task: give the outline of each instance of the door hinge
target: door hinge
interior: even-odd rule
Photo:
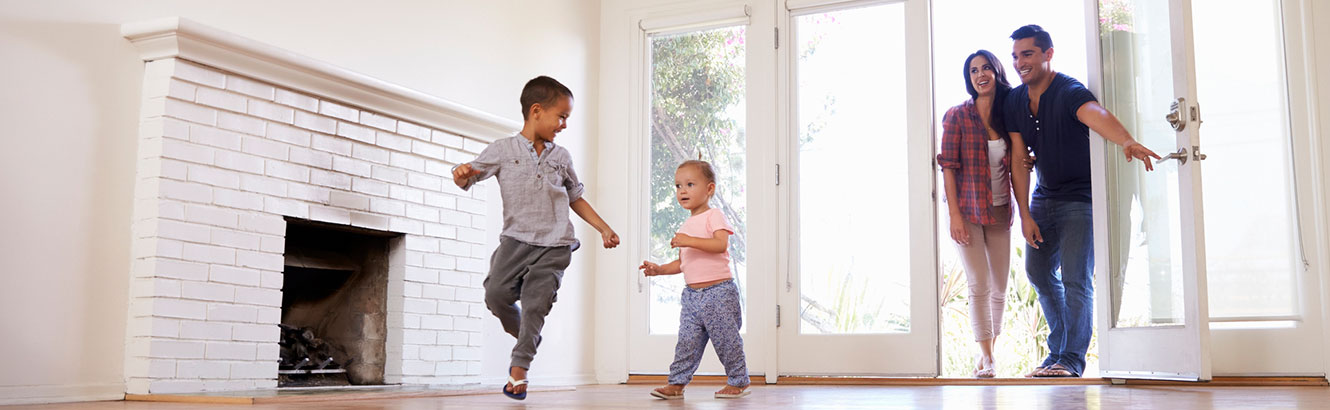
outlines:
[[[779,44],[780,46],[779,39],[779,28],[774,28],[774,37],[775,49],[779,50]]]
[[[776,180],[776,185],[779,186],[780,184],[781,178],[780,165],[776,163],[776,170],[775,168],[776,176],[775,174]]]
[[[776,326],[778,329],[781,325],[780,305],[776,305]]]

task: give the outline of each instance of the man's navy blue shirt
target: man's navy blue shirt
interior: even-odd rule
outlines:
[[[1076,111],[1087,102],[1097,101],[1093,94],[1074,78],[1058,72],[1046,91],[1041,95],[1037,115],[1033,114],[1029,107],[1028,87],[1022,83],[1009,94],[1005,103],[1005,117],[1010,131],[1020,132],[1025,144],[1032,149],[1036,159],[1035,169],[1038,175],[1038,185],[1033,194],[1034,198],[1087,202],[1091,202],[1091,188],[1088,127],[1076,117]]]

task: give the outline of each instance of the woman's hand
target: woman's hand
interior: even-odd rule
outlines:
[[[968,246],[970,243],[970,239],[968,231],[965,226],[962,216],[958,214],[952,214],[950,217],[950,233],[953,240],[958,244],[964,246]]]

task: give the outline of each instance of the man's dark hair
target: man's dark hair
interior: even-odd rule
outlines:
[[[1032,24],[1021,27],[1014,31],[1010,36],[1013,41],[1017,41],[1023,39],[1033,37],[1035,46],[1046,52],[1048,49],[1053,47],[1053,43],[1050,34],[1037,25]]]
[[[557,99],[563,97],[572,98],[573,94],[568,88],[553,78],[546,76],[539,76],[527,82],[523,88],[520,99],[523,120],[526,120],[530,112],[532,105],[539,103],[544,107],[548,108],[557,102]]]

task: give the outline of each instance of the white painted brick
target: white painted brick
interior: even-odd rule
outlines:
[[[403,325],[403,329],[420,329],[421,319],[423,315],[415,314],[404,314]]]
[[[231,248],[189,243],[183,244],[183,257],[188,260],[199,262],[217,264],[236,264],[236,250]]]
[[[456,265],[455,258],[435,253],[424,254],[423,263],[424,267],[432,269],[454,269]]]
[[[393,199],[419,204],[424,202],[424,191],[400,185],[389,185],[389,197]],[[432,207],[428,208],[434,211],[434,221],[437,221],[438,216],[437,209]],[[408,209],[408,216],[411,212],[410,207]]]
[[[234,325],[231,338],[237,341],[248,341],[270,343],[278,343],[280,334],[280,327],[272,325]]]
[[[309,168],[302,165],[294,164],[285,161],[267,160],[265,168],[265,174],[269,176],[300,182],[309,182]]]
[[[260,271],[252,269],[240,268],[231,266],[213,265],[210,266],[209,279],[214,282],[232,284],[246,286],[260,286]]]
[[[261,136],[265,135],[266,129],[266,122],[260,119],[243,115],[226,112],[218,112],[217,117],[217,126],[223,129],[241,132],[247,134],[257,136]]]
[[[185,207],[185,218],[191,222],[229,228],[237,228],[240,213],[236,211],[204,205],[187,204]]]
[[[294,115],[294,124],[298,127],[326,134],[335,134],[337,129],[337,120],[328,117],[297,110]]]
[[[352,190],[352,176],[337,172],[332,172],[316,169],[312,169],[310,175],[310,183],[314,185],[327,187],[333,189],[348,190]]]
[[[411,220],[404,218],[394,217],[390,219],[389,227],[389,231],[406,233],[419,235],[423,235],[424,231],[424,223],[420,221]]]
[[[352,190],[356,192],[379,197],[386,197],[390,195],[390,185],[380,181],[362,178],[353,178]],[[377,200],[380,198],[374,198]]]
[[[192,321],[189,320],[180,322],[180,338],[185,339],[199,339],[219,341],[229,341],[232,333],[230,324],[213,322]]]
[[[425,174],[415,173],[410,173],[408,176],[408,185],[418,188],[429,190],[437,191],[442,188],[442,178]]]
[[[447,154],[447,149],[439,145],[417,141],[412,144],[412,152],[427,158],[437,160],[442,160],[446,158]]]
[[[289,156],[288,146],[279,142],[271,141],[263,138],[246,136],[242,141],[243,151],[247,153],[269,158],[283,160],[287,160]]]
[[[485,143],[471,139],[465,139],[464,142],[463,149],[471,153],[478,154],[485,149],[489,144]]]
[[[440,194],[433,192],[425,192],[425,196],[424,203],[428,205],[436,207],[436,208],[455,209],[456,203],[456,197],[448,195]]]
[[[183,393],[203,391],[205,385],[203,382],[195,380],[147,380],[148,388],[148,393],[153,394],[164,394]]]
[[[177,359],[196,359],[204,357],[204,343],[196,341],[177,341],[156,339],[148,341],[150,358]]]
[[[406,252],[405,257],[406,265],[419,267],[423,266],[423,253],[419,252]]]
[[[468,318],[458,317],[454,319],[454,328],[458,330],[476,332],[481,332],[483,325],[483,321],[479,318]]]
[[[241,179],[240,189],[247,192],[263,194],[274,196],[285,197],[287,194],[287,182],[274,178],[254,175],[242,174]]]
[[[370,205],[370,211],[375,213],[402,216],[406,216],[406,207],[404,202],[394,200],[374,197],[376,198],[371,198]],[[387,189],[383,189],[384,197],[387,193]]]
[[[429,174],[443,177],[451,183],[452,177],[452,172],[453,166],[436,160],[427,160],[425,163],[425,170],[415,170],[419,172],[424,172]]]
[[[459,301],[465,302],[482,303],[484,300],[484,291],[481,289],[457,289],[456,292],[455,299]]]
[[[425,330],[412,330],[408,329],[403,331],[403,340],[405,344],[424,345],[431,345],[435,344],[436,336],[436,332]]]
[[[351,224],[351,211],[344,209],[321,206],[310,206],[310,219],[317,221],[339,224]]]
[[[166,200],[161,200],[159,201],[153,200],[157,202],[157,216],[161,218],[184,219],[183,207],[185,203]]]
[[[250,210],[263,210],[263,196],[254,193],[244,192],[222,189],[215,189],[213,193],[213,203],[220,206]]]
[[[491,253],[491,249],[488,245],[482,244],[471,244],[471,256],[478,258],[483,258],[487,257]]]
[[[421,326],[422,329],[433,330],[453,330],[453,317],[443,316],[428,315],[422,317]]]
[[[199,104],[231,111],[244,112],[246,104],[246,98],[240,95],[212,88],[202,87],[197,89],[194,101]]]
[[[397,133],[413,138],[427,141],[430,140],[430,129],[411,123],[399,120],[398,123]]]
[[[240,215],[240,229],[251,232],[255,232],[273,235],[285,235],[286,223],[282,216],[257,214]]]
[[[203,379],[204,386],[203,391],[226,391],[249,390],[255,390],[253,380],[210,379]]]
[[[402,359],[407,360],[420,360],[420,351],[422,346],[416,345],[406,345],[402,347]]]
[[[276,361],[280,360],[280,345],[275,343],[265,343],[263,344],[259,344],[256,348],[256,359],[263,361]]]
[[[472,161],[476,158],[476,155],[453,149],[448,149],[444,157],[443,158],[445,162],[456,164],[468,163]]]
[[[389,226],[389,218],[379,215],[368,214],[359,212],[352,212],[351,217],[351,225],[361,227],[382,230],[387,230]]]
[[[195,65],[176,60],[173,73],[174,77],[196,83],[218,88],[224,88],[226,81],[226,76],[221,73]]]
[[[438,283],[438,271],[435,270],[409,266],[405,268],[405,280],[413,282],[428,283]],[[429,312],[421,312],[424,313],[431,313]]]
[[[312,135],[311,148],[345,156],[350,156],[352,151],[353,142],[347,139],[340,138],[317,133]]]
[[[270,324],[274,325],[280,323],[281,319],[281,309],[278,307],[259,307],[257,317],[257,322],[261,324]]]
[[[403,374],[406,375],[428,376],[435,374],[435,364],[432,362],[409,360],[403,361]]]
[[[416,155],[398,152],[391,152],[389,164],[395,167],[420,172],[425,172],[426,168],[426,161],[422,158]]]
[[[172,378],[176,377],[176,371],[177,361],[173,360],[157,359],[144,359],[146,360],[141,360],[147,367],[145,375],[151,378]]]
[[[261,239],[261,249],[263,252],[276,253],[284,253],[285,249],[285,237],[263,236]]]
[[[347,121],[354,122],[358,121],[359,111],[353,108],[343,105],[327,101],[320,100],[319,113]]]
[[[254,380],[254,389],[263,390],[270,390],[278,388],[278,384],[276,379],[265,379],[261,380]],[[480,374],[478,372],[474,374]],[[476,382],[472,382],[473,385]]]
[[[328,204],[331,190],[325,187],[320,187],[292,182],[288,188],[288,196],[293,199],[302,200],[322,204]],[[306,173],[309,170],[305,169]]]
[[[354,144],[352,157],[367,161],[374,162],[381,164],[388,164],[390,159],[390,151],[382,148],[360,144]]]
[[[126,332],[131,337],[144,337],[148,336],[170,338],[178,338],[180,333],[180,320],[151,316],[141,316],[128,319]]]
[[[211,342],[206,344],[206,353],[202,356],[208,359],[227,360],[255,360],[256,356],[256,346],[252,343],[239,343]]]
[[[434,208],[407,203],[406,206],[406,216],[413,219],[432,222],[438,222],[439,214],[438,210]],[[423,231],[423,224],[422,226],[422,233]]]
[[[210,165],[196,165],[192,164],[188,166],[187,179],[192,182],[196,182],[214,186],[234,189],[239,188],[240,178],[240,174],[234,171],[227,170],[213,167]]]
[[[226,89],[231,91],[267,100],[274,100],[275,88],[269,85],[245,78],[236,76],[229,76],[226,85]]]
[[[404,312],[406,313],[431,314],[437,309],[436,301],[423,299],[409,298],[404,299]]]
[[[183,250],[183,243],[175,240],[160,238],[147,238],[132,241],[131,248],[133,257],[137,259],[152,257],[181,258]]]
[[[479,289],[479,288],[483,288],[483,284],[484,280],[488,275],[484,273],[471,273],[471,287]]]
[[[408,137],[395,134],[389,132],[379,131],[376,135],[376,141],[378,146],[389,149],[402,152],[410,152],[411,150],[412,139]]]
[[[458,198],[457,200],[456,209],[466,212],[478,215],[485,215],[488,209],[483,201],[467,198]]]
[[[206,304],[203,302],[171,298],[153,298],[152,303],[152,309],[153,315],[167,318],[194,319],[202,320],[206,318]]]
[[[375,164],[372,168],[371,176],[376,179],[397,184],[406,184],[407,180],[407,172],[403,170],[391,167],[384,166]]]
[[[422,297],[423,290],[423,286],[421,283],[409,282],[403,282],[403,296],[407,297],[411,297],[418,298]]]
[[[487,218],[483,215],[472,215],[472,221],[471,228],[480,229],[485,229],[488,224]]]
[[[254,288],[238,288],[236,291],[236,302],[271,307],[281,307],[282,297],[281,291],[272,289]]]
[[[160,141],[161,155],[166,158],[178,159],[178,160],[203,164],[212,164],[215,150],[209,147],[182,141],[171,139],[164,139]]]
[[[256,174],[260,174],[264,173],[264,159],[257,156],[231,151],[220,150],[215,153],[213,165],[223,168],[238,171]],[[239,140],[237,140],[237,147],[239,144]]]
[[[438,301],[437,313],[454,316],[466,316],[468,313],[470,304],[466,303],[451,301]],[[452,295],[453,288],[438,286],[438,287],[450,291],[446,294]]]
[[[338,122],[337,129],[337,135],[345,137],[370,144],[375,144],[375,133],[373,129],[366,127],[346,122]]]
[[[156,169],[156,175],[167,178],[179,180],[187,180],[189,163],[159,157],[152,160],[140,160],[140,172],[150,175],[151,170]],[[148,169],[141,168],[145,161],[150,162]]]
[[[437,336],[437,345],[462,346],[468,345],[468,333],[460,331],[440,331]]]
[[[253,100],[248,100],[247,113],[256,117],[262,118],[282,123],[290,124],[294,123],[294,116],[295,110],[291,108],[265,101]],[[271,127],[276,124],[270,124],[269,127]]]
[[[441,362],[436,364],[435,375],[462,375],[466,374],[467,368],[467,362],[452,361],[447,362]]]
[[[329,204],[333,206],[350,209],[359,210],[369,210],[370,197],[361,194],[350,192],[335,190],[330,191],[330,199]]]
[[[232,364],[230,377],[234,379],[247,379],[274,378],[277,374],[278,364],[275,360],[270,362],[240,363]]]
[[[177,221],[162,219],[157,219],[156,234],[161,237],[191,242],[206,243],[210,241],[210,235],[208,227],[201,225]],[[150,223],[152,221],[144,221]]]
[[[368,162],[346,157],[336,156],[333,159],[333,169],[340,172],[367,178],[371,176],[372,169],[372,165]],[[384,194],[386,197],[386,188]]]
[[[361,111],[359,117],[359,123],[391,132],[397,130],[397,121],[393,118],[366,111]]]
[[[291,147],[289,151],[289,160],[295,163],[302,164],[318,168],[327,169],[331,169],[332,165],[332,154],[322,151],[317,151],[310,149],[299,147]]]
[[[453,347],[453,360],[482,360],[482,349],[475,347]]]
[[[177,363],[175,374],[182,379],[224,379],[228,377],[230,373],[230,364],[225,362],[196,360],[182,360]]]
[[[458,233],[458,237],[457,239],[465,242],[476,243],[485,243],[485,238],[484,231],[482,230],[470,228],[458,227],[457,229]]]
[[[437,144],[459,149],[463,148],[463,138],[457,135],[438,130],[433,130],[432,132],[431,141]]]
[[[447,346],[421,346],[419,349],[419,353],[420,359],[428,361],[444,361],[452,359],[452,348]]]
[[[482,273],[487,272],[488,268],[487,264],[484,259],[475,258],[457,258],[457,271],[467,272]]]
[[[319,101],[315,98],[294,92],[282,89],[277,89],[275,93],[275,100],[279,103],[312,112],[317,112]]]
[[[263,270],[276,271],[281,271],[284,264],[284,257],[280,254],[240,250],[236,252],[236,265]]]
[[[282,124],[269,124],[267,130],[266,136],[270,139],[284,142],[302,147],[309,147],[311,143],[311,132],[297,128]]]
[[[262,271],[260,274],[260,281],[259,286],[268,289],[282,289],[284,284],[284,273],[271,271]]]
[[[470,286],[470,277],[468,273],[449,270],[444,270],[439,272],[439,284],[461,287],[465,287]]]
[[[439,239],[410,235],[406,239],[406,248],[413,251],[434,252],[439,252]]]
[[[259,250],[260,246],[260,237],[254,234],[236,231],[228,229],[214,229],[211,233],[211,244],[216,245],[240,249],[255,250]]]
[[[440,222],[453,226],[470,226],[471,216],[472,215],[461,212],[448,209],[440,209]]]
[[[461,384],[473,384],[478,383],[479,377],[478,377],[482,372],[484,363],[477,361],[468,361],[467,364],[467,373],[468,377],[459,378]]]
[[[447,255],[466,257],[471,255],[471,249],[469,244],[454,240],[442,240],[440,243],[440,251]]]
[[[189,280],[206,280],[208,268],[206,264],[166,259],[150,259],[145,261],[144,268],[150,270],[151,276],[166,278]],[[142,275],[145,277],[149,275]]]
[[[178,99],[188,101],[194,101],[198,87],[199,86],[175,79],[171,79],[167,87],[167,96]]]

